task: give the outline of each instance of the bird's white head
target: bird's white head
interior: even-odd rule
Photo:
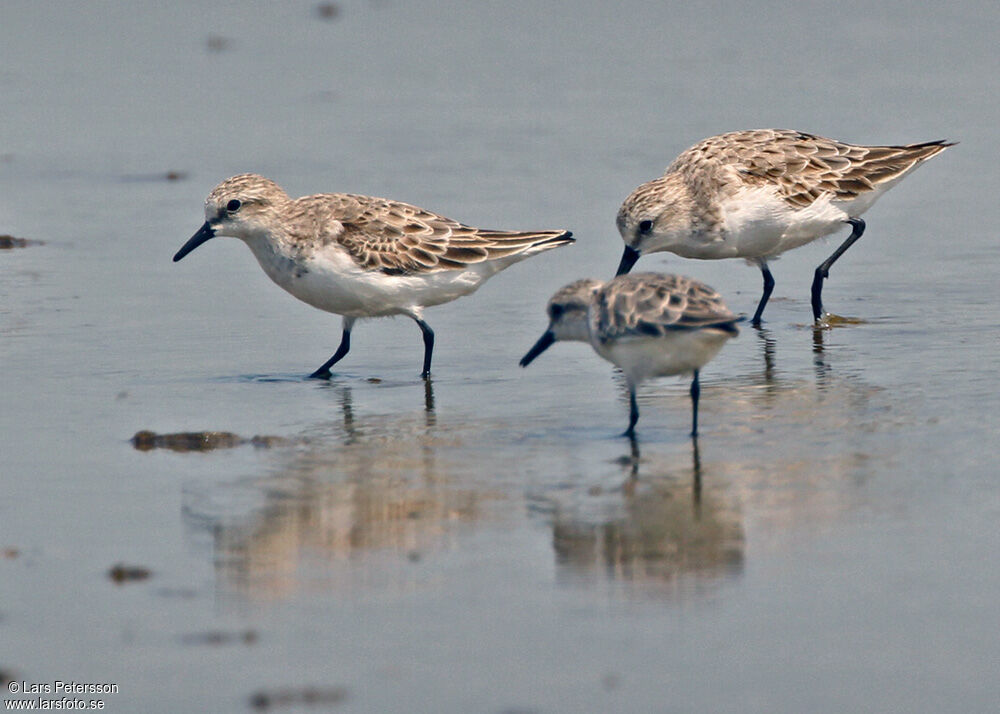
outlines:
[[[274,182],[257,174],[241,174],[224,180],[213,189],[205,201],[205,222],[199,230],[174,256],[174,262],[178,261],[203,243],[218,235],[235,237],[247,240],[269,234],[280,210],[290,199],[286,193]]]
[[[690,218],[691,199],[675,173],[667,175],[641,185],[625,199],[618,212],[616,224],[625,246],[624,253],[616,275],[628,273],[641,255],[652,252],[667,251],[680,244],[688,237],[691,231]]]
[[[593,279],[581,279],[559,289],[548,302],[547,311],[550,322],[548,328],[519,363],[524,368],[556,341],[590,341],[588,312],[595,292],[602,287],[603,282]]]

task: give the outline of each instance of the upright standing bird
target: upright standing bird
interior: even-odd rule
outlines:
[[[618,366],[626,376],[630,399],[630,417],[625,436],[633,436],[639,414],[635,389],[641,382],[654,377],[694,373],[690,393],[692,401],[692,437],[697,435],[700,368],[714,357],[728,339],[739,334],[736,325],[741,319],[728,310],[719,294],[700,282],[680,276],[650,273],[617,276],[607,283],[592,279],[578,280],[559,289],[548,302],[549,327],[519,362],[524,368],[556,341],[588,341],[598,355]]]
[[[763,293],[751,323],[758,326],[774,284],[767,260],[851,224],[852,232],[839,248],[815,270],[811,299],[815,320],[822,318],[821,289],[832,265],[864,233],[865,223],[860,217],[881,195],[924,161],[954,144],[942,140],[901,146],[858,146],[792,130],[764,129],[728,133],[708,138],[680,154],[661,177],[638,186],[626,199],[619,210],[616,224],[626,246],[617,273],[626,274],[642,254],[667,250],[683,257],[705,259],[744,258],[757,264],[763,273]]]
[[[424,344],[423,377],[429,377],[435,335],[423,318],[424,308],[444,303],[471,293],[495,273],[534,254],[575,242],[569,230],[516,232],[473,228],[414,206],[386,199],[350,194],[320,194],[291,199],[275,182],[253,173],[228,178],[214,188],[205,201],[205,223],[174,256],[175,263],[216,235],[239,237],[249,246],[267,276],[297,298],[317,308],[343,316],[342,340],[334,355],[310,376],[314,378],[330,378],[330,368],[349,352],[351,329],[358,318],[404,315],[413,319],[422,331]]]

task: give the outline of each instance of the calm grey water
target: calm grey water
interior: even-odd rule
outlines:
[[[791,3],[736,9],[729,4],[341,2],[335,19],[321,19],[313,3],[43,3],[8,0],[0,9],[0,232],[44,242],[0,253],[0,674],[21,683],[115,682],[109,712],[249,711],[256,702],[284,712],[325,707],[347,712],[992,712],[1000,699],[998,392],[998,31],[996,3]],[[638,460],[620,437],[628,412],[621,381],[583,345],[557,345],[525,371],[516,362],[544,327],[544,300],[565,281],[612,274],[622,247],[612,222],[621,199],[697,139],[731,129],[788,126],[865,144],[950,138],[962,142],[905,180],[867,214],[868,233],[836,264],[824,295],[828,308],[864,323],[815,333],[809,325],[808,283],[835,242],[801,248],[772,266],[778,284],[762,332],[747,327],[703,373],[702,432],[696,451],[688,437],[687,382],[666,378],[642,388]],[[510,268],[471,297],[427,312],[438,339],[431,387],[419,380],[420,334],[410,320],[364,322],[355,330],[353,350],[330,384],[303,379],[337,347],[340,320],[297,302],[268,281],[239,241],[215,240],[176,266],[170,256],[201,225],[203,196],[222,178],[245,170],[267,174],[294,195],[342,190],[399,198],[479,226],[573,229],[580,242]],[[738,262],[694,262],[656,254],[639,267],[688,273],[720,289],[734,310],[751,313],[760,290],[759,272]],[[191,452],[135,450],[128,439],[145,429],[165,433],[206,430],[283,437],[285,444]],[[107,574],[116,562],[149,569],[151,578],[116,585]]]

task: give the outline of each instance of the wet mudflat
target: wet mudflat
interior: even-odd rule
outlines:
[[[0,234],[16,239],[0,255],[0,674],[5,681],[118,683],[119,692],[102,696],[109,711],[741,711],[990,711],[1000,697],[996,676],[999,488],[995,459],[1000,403],[995,355],[1000,338],[997,225],[995,30],[998,10],[967,2],[942,13],[857,3],[835,18],[807,5],[745,17],[692,9],[575,5],[572,15],[530,3],[461,8],[387,3],[263,6],[238,12],[141,3],[132,14],[13,3],[0,24],[4,133],[0,156]],[[760,331],[747,326],[702,373],[701,438],[690,441],[687,381],[667,378],[641,388],[637,446],[618,436],[628,420],[625,385],[586,345],[557,344],[524,371],[516,363],[545,326],[544,303],[555,288],[579,276],[611,277],[621,251],[613,220],[620,200],[694,141],[728,129],[783,125],[858,142],[961,141],[890,192],[866,216],[868,231],[833,270],[823,300],[845,320],[823,331],[810,326],[809,281],[835,242],[797,249],[771,266],[778,284]],[[511,267],[470,297],[426,312],[438,337],[432,381],[420,381],[421,335],[410,319],[363,322],[355,330],[351,353],[328,383],[304,378],[337,348],[340,320],[296,302],[267,280],[243,244],[219,238],[178,265],[170,257],[201,223],[204,194],[222,177],[257,170],[299,195],[330,190],[392,196],[483,227],[573,229],[579,243]],[[736,312],[753,312],[760,273],[737,262],[689,262],[661,253],[638,267],[685,273],[716,287]],[[746,43],[779,27],[783,43]],[[839,41],[817,47],[816,23]]]

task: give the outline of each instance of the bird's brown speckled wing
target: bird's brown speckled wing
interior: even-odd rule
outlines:
[[[447,270],[461,270],[473,264],[517,254],[533,248],[543,249],[573,242],[569,231],[508,232],[477,229],[411,205],[385,199],[349,194],[331,194],[325,196],[336,219],[342,228],[330,238],[338,243],[365,269],[396,275],[416,274]]]
[[[793,130],[766,129],[727,133],[706,139],[682,153],[666,171],[683,173],[696,190],[705,180],[727,181],[720,169],[726,166],[734,167],[743,182],[752,185],[774,184],[788,201],[797,206],[807,206],[823,195],[832,195],[835,200],[850,200],[866,192],[874,190],[881,184],[900,177],[919,163],[954,144],[942,141],[896,146],[865,146],[853,145]]]
[[[660,337],[673,330],[698,329],[713,327],[735,332],[738,319],[726,306],[717,292],[700,282],[680,276],[651,273],[636,273],[617,277],[596,292],[594,300],[593,326],[600,342],[629,337]]]

